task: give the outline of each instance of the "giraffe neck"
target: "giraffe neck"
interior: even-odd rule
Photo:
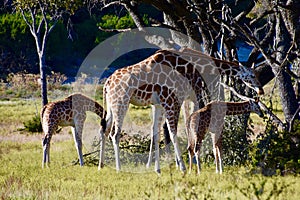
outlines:
[[[226,115],[234,115],[243,114],[247,113],[251,111],[250,104],[248,101],[243,101],[245,102],[227,102],[226,105]]]
[[[88,97],[81,94],[74,94],[70,96],[72,100],[72,106],[74,107],[80,106],[84,111],[88,111],[93,112],[99,116],[99,117],[103,118],[106,114],[106,112],[101,105],[92,99]]]
[[[200,74],[212,74],[219,75],[219,74],[231,76],[235,76],[240,70],[238,63],[234,62],[230,62],[225,60],[221,60],[207,55],[195,50],[187,48],[184,48],[180,53],[180,54],[184,59],[188,60],[191,64],[196,65],[197,65],[197,69],[202,73]]]
[[[239,66],[236,64],[232,62],[225,61],[213,58],[212,60],[217,68],[218,68],[219,73],[222,74],[229,76],[235,76],[237,73],[239,69]]]

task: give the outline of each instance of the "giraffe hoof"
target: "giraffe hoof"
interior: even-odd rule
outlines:
[[[158,169],[154,171],[159,175],[161,175],[161,171],[162,170]]]

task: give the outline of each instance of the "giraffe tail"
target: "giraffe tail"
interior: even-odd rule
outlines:
[[[107,113],[108,112],[104,109],[107,108],[106,101],[106,93],[107,93],[106,89],[105,85],[106,87],[106,83],[103,88],[103,115],[101,121],[101,125],[104,132],[104,133],[106,132],[107,124],[106,117]],[[107,82],[108,84],[110,83],[108,82]]]
[[[192,113],[187,119],[186,124],[186,131],[187,131],[186,133],[188,141],[187,151],[188,150],[193,151],[192,145],[193,147],[194,145],[194,136],[192,135],[193,133],[191,126],[191,122],[193,117],[195,117],[196,113]]]
[[[43,117],[46,109],[47,109],[48,106],[47,105],[43,106],[43,108],[41,110],[40,114],[40,118],[41,124],[43,124],[42,120],[43,122]]]

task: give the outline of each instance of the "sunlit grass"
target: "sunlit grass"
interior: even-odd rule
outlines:
[[[176,199],[268,199],[296,199],[300,194],[298,188],[300,187],[299,176],[290,176],[282,177],[278,176],[270,177],[264,177],[260,175],[249,174],[245,168],[235,167],[225,167],[225,172],[221,175],[215,174],[214,167],[203,166],[202,172],[198,177],[194,173],[183,176],[174,166],[162,168],[162,176],[157,176],[154,172],[140,173],[128,173],[124,172],[116,173],[115,169],[109,167],[105,167],[99,172],[96,166],[88,166],[82,167],[70,165],[72,160],[76,159],[76,152],[72,141],[66,141],[53,144],[51,148],[51,164],[50,168],[41,169],[41,147],[39,142],[32,142],[24,144],[9,142],[0,142],[0,159],[1,163],[0,172],[0,185],[1,189],[0,196],[3,199]]]
[[[39,115],[40,109],[40,102],[34,99],[30,100],[0,101],[0,127],[1,127],[0,131],[0,135],[6,135],[18,132],[18,129],[23,127],[23,122],[27,121],[31,119],[36,115]]]
[[[50,168],[41,169],[42,155],[42,149],[40,139],[27,142],[16,140],[0,141],[0,199],[7,199],[297,199],[300,195],[300,179],[299,175],[283,177],[279,176],[265,177],[261,175],[251,173],[247,167],[230,167],[225,165],[223,175],[216,174],[214,165],[203,164],[201,174],[197,177],[195,173],[183,175],[174,165],[163,167],[161,177],[153,172],[153,164],[149,170],[145,168],[144,173],[116,172],[112,164],[106,165],[101,171],[97,171],[97,166],[86,166],[82,167],[72,165],[72,161],[77,160],[77,155],[72,137],[68,135],[62,141],[54,139],[59,137],[55,135],[52,140],[50,157],[51,161]],[[20,101],[0,101],[0,136],[9,134],[18,137],[21,132],[16,130],[22,126],[24,121],[31,119],[40,109],[40,100],[22,100]],[[146,133],[150,133],[151,117],[151,108],[137,109],[131,106],[128,114],[127,123],[135,122]],[[255,126],[264,125],[254,113],[251,117]],[[133,169],[134,165],[124,166],[124,169]],[[87,130],[92,130],[87,122]],[[89,149],[84,149],[85,154]],[[88,120],[93,117],[89,115]]]

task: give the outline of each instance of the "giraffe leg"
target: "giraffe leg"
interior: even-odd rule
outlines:
[[[152,160],[152,154],[153,148],[153,144],[154,138],[153,140],[152,132],[151,134],[150,138],[151,136],[150,145],[149,153],[148,160],[146,166],[148,169],[150,167]]]
[[[186,171],[186,169],[185,165],[181,156],[181,152],[180,151],[178,142],[177,137],[176,135],[172,134],[171,135],[171,140],[174,146],[174,150],[178,161],[179,165],[181,171],[184,172]]]
[[[111,137],[114,149],[116,162],[116,169],[118,173],[121,169],[120,158],[119,139],[120,140],[121,131],[124,119],[129,106],[129,100],[130,100],[129,96],[125,96],[124,98],[119,100],[120,101],[115,101],[109,100],[114,103],[110,104],[107,100],[107,108],[108,114],[109,112],[112,117],[112,118],[107,117],[107,121],[111,120],[111,122],[113,126],[110,131],[110,137]]]
[[[99,170],[104,166],[105,154],[105,149],[106,135],[103,135],[109,131],[107,130],[114,131],[110,129],[112,128],[112,115],[110,111],[107,115],[106,119],[102,119],[101,123],[104,123],[99,132],[100,132],[100,144],[99,161],[98,170]],[[105,130],[104,128],[105,125]]]
[[[194,153],[193,149],[190,147],[188,147],[189,162],[189,174],[191,174],[192,170],[193,161]]]
[[[201,170],[200,157],[200,151],[202,143],[202,138],[197,138],[195,141],[195,150],[194,148],[196,162],[197,168],[197,174],[199,175]]]
[[[153,145],[154,143],[155,149],[155,171],[158,173],[160,173],[160,168],[159,157],[160,159],[159,150],[159,137],[160,139],[159,129],[160,129],[163,117],[163,108],[159,105],[152,105],[152,109],[153,119],[151,135],[151,141],[149,155],[147,166],[148,168],[151,164],[152,157]]]
[[[217,143],[216,143],[218,158],[219,170],[219,172],[221,175],[223,170],[222,167],[223,169],[222,164],[222,141],[221,137],[222,137],[221,135],[220,138],[219,138]]]
[[[211,133],[213,147],[213,151],[215,160],[216,169],[216,173],[219,173],[220,165],[221,165],[220,162],[221,158],[220,157],[220,153],[218,145],[218,142],[220,134],[217,134]]]
[[[45,164],[48,168],[50,161],[50,146],[51,138],[53,134],[57,128],[57,126],[52,126],[52,127],[48,125],[44,125],[43,128],[44,132],[46,133],[44,138],[43,139],[42,143],[43,151],[43,157],[42,168],[44,168]]]
[[[43,140],[43,157],[42,168],[44,168],[45,164],[48,168],[50,161],[50,139],[47,135]]]
[[[83,166],[84,164],[82,150],[82,133],[83,123],[82,121],[80,122],[75,123],[75,127],[72,127],[72,131],[75,143],[75,144],[77,151],[79,159],[80,166]]]
[[[185,173],[186,169],[185,165],[181,156],[181,154],[177,138],[177,130],[178,122],[179,118],[180,106],[178,106],[177,102],[175,102],[171,104],[166,104],[164,105],[168,128],[170,133],[170,138],[174,146],[174,149],[177,161],[178,161],[180,170]]]
[[[100,130],[99,133],[100,131],[100,148],[99,157],[99,161],[98,170],[100,170],[104,165],[104,157],[105,145],[105,141],[104,130]]]
[[[201,170],[200,157],[200,151],[199,150],[195,152],[195,156],[197,168],[197,174],[199,175]]]
[[[116,162],[116,169],[118,173],[121,169],[120,158],[119,141],[121,130],[121,129],[116,123],[115,128],[115,133],[112,135],[111,136],[112,141],[114,149]]]
[[[168,159],[172,158],[171,157],[171,152],[170,145],[171,143],[170,136],[167,124],[167,122],[165,122],[163,126],[164,139],[165,149],[167,156]],[[176,165],[179,165],[176,163],[178,163],[176,159],[176,155],[175,158]]]
[[[218,173],[218,156],[217,158],[218,154],[217,156],[217,150],[215,146],[215,144],[213,144],[213,152],[215,160],[216,169],[216,173]]]

